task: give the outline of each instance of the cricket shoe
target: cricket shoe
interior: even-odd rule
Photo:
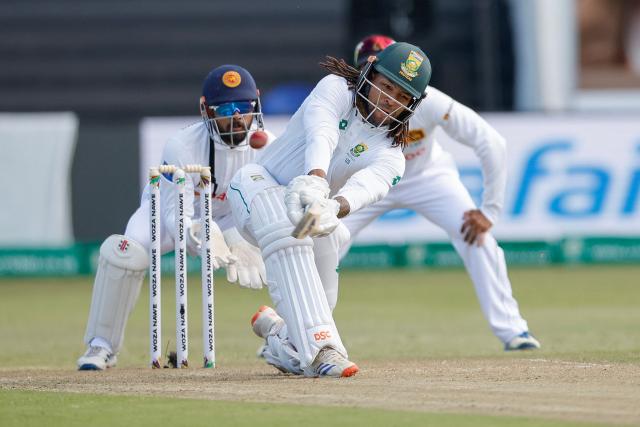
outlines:
[[[511,339],[510,341],[505,344],[505,351],[530,350],[535,349],[539,349],[541,346],[540,342],[532,335],[527,331],[526,331]]]
[[[285,323],[283,319],[277,314],[275,310],[263,304],[258,310],[251,319],[252,329],[257,336],[265,339],[270,335],[276,335],[281,330]]]
[[[117,356],[105,348],[98,346],[90,346],[87,350],[84,355],[79,358],[77,362],[78,370],[104,370],[116,366],[117,360]]]
[[[355,375],[359,370],[358,366],[344,357],[334,349],[330,347],[323,347],[320,351],[311,365],[312,374],[307,376],[320,377],[325,376],[338,378],[343,377],[349,377]]]

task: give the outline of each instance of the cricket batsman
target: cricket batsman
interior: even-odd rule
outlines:
[[[265,278],[264,265],[258,249],[245,241],[234,227],[229,205],[226,199],[230,179],[239,168],[254,161],[258,152],[249,145],[264,145],[263,120],[258,92],[254,79],[248,71],[238,65],[223,65],[212,70],[205,79],[199,104],[202,121],[188,126],[169,139],[162,154],[163,164],[179,166],[194,165],[210,165],[212,170],[212,215],[213,269],[226,268],[228,280],[249,288],[260,288]],[[115,366],[123,341],[126,322],[137,300],[145,274],[149,266],[150,226],[149,185],[143,192],[140,206],[129,220],[124,235],[112,235],[102,243],[84,342],[87,346],[86,353],[77,360],[78,370],[102,370]],[[185,189],[185,221],[188,251],[193,257],[200,254],[199,230],[200,226],[199,213],[200,207],[195,194],[200,174],[187,174]],[[174,249],[176,185],[172,183],[172,176],[165,173],[161,187],[161,226],[163,230],[161,245],[162,254]],[[257,136],[261,144],[254,144],[252,138]]]
[[[407,137],[408,121],[422,100],[431,75],[431,64],[421,48],[407,43],[397,43],[374,57],[359,71],[341,60],[329,57],[322,65],[332,73],[321,80],[292,117],[284,133],[261,153],[256,163],[245,166],[236,173],[229,186],[229,197],[236,226],[245,237],[260,248],[266,268],[268,288],[275,310],[263,305],[252,319],[253,331],[266,341],[260,352],[268,363],[283,371],[308,376],[348,377],[358,373],[358,366],[349,360],[332,315],[337,299],[338,276],[336,271],[340,247],[349,241],[349,233],[340,220],[381,199],[400,181],[405,169],[402,151]]]
[[[343,222],[350,232],[352,240],[368,224],[390,210],[404,208],[413,210],[447,232],[473,283],[483,313],[496,337],[501,340],[506,351],[540,348],[540,343],[529,331],[527,323],[521,316],[517,303],[513,296],[503,252],[490,232],[491,227],[496,223],[503,208],[506,184],[506,144],[504,138],[475,112],[429,85],[425,101],[421,103],[409,121],[409,140],[404,152],[406,167],[403,180],[390,191],[386,198],[345,218]],[[481,161],[484,191],[481,207],[476,207],[460,178],[452,156],[439,145],[434,137],[437,127],[442,128],[451,138],[471,148]],[[357,67],[366,66],[367,58],[396,43],[390,38],[380,35],[372,35],[362,40],[355,48],[354,62]],[[340,249],[343,256],[348,252],[350,243]]]

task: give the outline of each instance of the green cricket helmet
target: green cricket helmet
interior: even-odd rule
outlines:
[[[399,42],[390,45],[378,54],[375,62],[373,68],[398,85],[415,98],[422,98],[431,77],[431,65],[429,60],[425,53],[418,47],[404,42]]]
[[[356,105],[361,104],[363,107],[361,112],[366,120],[377,128],[387,127],[391,132],[407,122],[424,97],[431,75],[431,65],[427,56],[419,47],[403,42],[398,42],[388,46],[374,57],[370,57],[369,61],[362,69],[356,87]],[[382,92],[388,97],[393,98],[372,83],[374,73],[379,73],[411,96],[411,100],[407,106],[400,105],[394,111],[386,112],[380,106]],[[376,110],[383,111],[387,117],[383,122],[377,124],[372,122],[371,118]],[[369,99],[371,86],[376,87],[378,95],[377,99]]]

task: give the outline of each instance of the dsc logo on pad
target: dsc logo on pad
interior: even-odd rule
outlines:
[[[326,340],[331,338],[331,336],[330,331],[321,331],[313,334],[315,341],[321,341]]]

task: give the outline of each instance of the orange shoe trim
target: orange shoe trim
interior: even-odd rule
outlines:
[[[354,365],[351,366],[342,371],[341,377],[349,377],[355,375],[359,370],[358,366],[354,364]]]

